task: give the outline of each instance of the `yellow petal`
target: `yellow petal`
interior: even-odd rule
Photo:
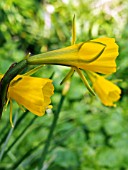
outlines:
[[[45,112],[46,108],[47,108],[51,101],[50,98],[53,93],[54,88],[50,79],[44,78],[37,78],[26,76],[16,76],[16,77],[11,83],[9,87],[8,93],[8,97],[15,100],[15,101],[21,105],[22,105],[30,111],[35,114],[39,116],[42,116]],[[17,83],[12,83],[15,81]],[[19,80],[19,81],[16,80],[20,79]]]
[[[3,75],[4,74],[0,74],[0,81],[2,79]]]

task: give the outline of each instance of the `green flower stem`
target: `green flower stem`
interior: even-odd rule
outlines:
[[[34,116],[33,118],[29,123],[21,132],[15,139],[5,152],[3,155],[3,159],[5,155],[6,157],[7,154],[12,148],[19,140],[22,136],[23,138],[23,134],[24,136],[26,132],[27,134],[27,130],[29,130],[29,128],[33,123],[37,117],[38,116]],[[1,157],[1,159],[2,159],[2,158]]]
[[[0,155],[0,163],[4,154],[4,152],[7,146],[9,140],[14,130],[14,128],[11,128],[9,131],[8,135],[7,135],[6,139],[1,148]],[[14,121],[14,126],[17,120],[17,114],[15,114]]]
[[[61,95],[60,101],[58,107],[58,108],[56,112],[54,114],[53,122],[52,122],[48,136],[46,140],[46,142],[42,153],[41,158],[39,161],[41,161],[39,163],[38,170],[41,170],[44,164],[44,162],[46,158],[50,144],[50,143],[52,139],[53,133],[57,124],[57,121],[59,117],[59,114],[61,110],[65,97],[65,95]]]
[[[13,78],[23,70],[27,65],[27,60],[22,60],[21,62],[12,64],[11,66],[5,74],[3,78],[1,79],[0,84],[0,118],[2,115],[3,108],[6,102],[7,94],[7,92],[9,84]]]
[[[4,142],[6,140],[6,138],[10,130],[10,128],[9,129],[7,129],[8,127],[9,122],[7,122],[7,124],[2,128],[2,130],[1,130],[0,134],[3,134],[3,136],[1,135],[0,147]],[[19,117],[19,119],[16,121],[14,129],[17,129],[20,126],[20,124],[24,119],[27,116],[28,110],[22,114],[21,116]],[[4,131],[4,134],[3,134],[3,131]],[[6,131],[6,130],[8,130]]]

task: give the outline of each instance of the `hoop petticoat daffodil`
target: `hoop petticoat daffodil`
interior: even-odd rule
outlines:
[[[73,19],[72,34],[72,41],[71,46],[70,46],[56,50],[36,55],[33,56],[26,59],[28,64],[33,65],[47,64],[51,64],[67,66],[71,67],[70,71],[69,72],[62,81],[61,84],[63,83],[71,77],[75,70],[77,72],[86,86],[89,91],[94,95],[96,95],[95,94],[82,72],[81,69],[86,71],[90,71],[95,73],[110,74],[114,72],[116,72],[116,64],[115,60],[118,55],[118,46],[115,42],[114,38],[103,37],[105,38],[99,38],[85,42],[82,42],[78,44],[75,44],[76,38],[75,17],[74,15]],[[114,94],[113,100],[114,101],[118,100]],[[96,87],[96,91],[98,91]],[[107,105],[111,105],[113,104],[109,104]],[[116,99],[114,99],[115,96]]]
[[[96,93],[100,99],[102,103],[106,106],[115,106],[117,105],[113,103],[116,102],[120,99],[121,91],[119,87],[110,81],[104,78],[104,77],[92,72],[89,72],[88,70],[87,74],[88,74],[91,81],[93,85],[93,88]]]
[[[68,47],[40,54],[32,56],[27,59],[28,64],[36,65],[37,64],[49,64],[62,65],[72,67],[76,67],[85,70],[89,70],[95,72],[106,74],[108,74],[112,73],[116,71],[116,65],[115,60],[118,55],[118,46],[115,42],[115,40],[114,38],[110,38],[104,37],[106,38],[99,38],[82,43],[72,45]]]
[[[48,108],[51,101],[50,98],[53,94],[54,88],[52,84],[52,80],[45,78],[41,78],[33,77],[29,76],[17,75],[10,83],[7,94],[7,99],[8,101],[13,99],[14,100],[20,105],[23,106],[31,112],[36,115],[40,116],[44,115],[46,109]],[[3,77],[1,76],[0,76],[1,78]]]
[[[26,108],[33,113],[39,116],[42,116],[45,112],[45,111],[48,107],[51,101],[50,98],[53,93],[53,90],[54,88],[52,84],[52,80],[45,78],[41,78],[26,76],[19,76],[19,75],[14,78],[11,83],[8,90],[8,98],[10,99],[14,99],[18,103]]]

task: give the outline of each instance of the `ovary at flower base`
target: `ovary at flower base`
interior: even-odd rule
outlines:
[[[46,109],[48,108],[51,101],[50,98],[53,94],[54,88],[52,84],[52,80],[45,78],[40,78],[28,76],[18,75],[12,80],[9,86],[7,96],[8,100],[15,100],[19,105],[23,106],[31,112],[36,115],[40,116],[44,115]],[[3,77],[1,76],[0,76],[1,79]]]
[[[104,78],[104,77],[92,72],[87,72],[91,81],[93,85],[93,88],[95,92],[98,96],[103,104],[106,106],[115,106],[117,105],[113,102],[117,102],[120,99],[121,91],[119,87],[110,81]]]

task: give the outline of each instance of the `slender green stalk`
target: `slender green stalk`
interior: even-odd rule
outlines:
[[[59,114],[61,110],[65,97],[65,95],[61,95],[60,101],[58,107],[58,108],[54,115],[53,122],[52,122],[48,136],[46,140],[45,147],[44,145],[43,151],[41,157],[40,161],[39,159],[40,162],[39,163],[38,170],[41,170],[44,164],[44,162],[46,158],[50,144],[50,143],[52,139],[55,128],[57,124],[57,121],[59,117]]]
[[[29,128],[33,123],[37,117],[38,116],[34,116],[33,118],[29,123],[21,132],[15,139],[5,152],[3,155],[3,158],[6,154],[7,156],[7,154],[11,149],[19,140],[27,131]]]
[[[11,128],[9,132],[3,145],[0,153],[0,161],[1,161],[4,154],[4,152],[6,148],[8,142],[14,130],[14,128]],[[15,114],[14,121],[14,125],[15,125],[17,118],[17,114]]]
[[[13,164],[14,165],[10,167],[9,170],[17,169],[19,166],[22,166],[21,162],[22,163],[27,157],[28,159],[30,155],[31,156],[34,152],[35,151],[36,151],[40,148],[38,147],[44,143],[44,140],[43,140],[37,144],[35,144],[37,145],[33,147],[26,152],[25,153],[22,157]]]
[[[19,125],[20,127],[20,123],[23,121],[21,120],[25,120],[24,119],[27,115],[28,111],[27,111],[23,113],[18,119],[15,124],[15,126],[13,130],[17,129]],[[8,128],[6,132],[5,132],[3,137],[1,138],[0,145],[2,145],[6,139],[7,136],[10,130],[10,127],[9,130]],[[4,132],[2,131],[5,131],[8,126],[8,124],[10,124],[8,121],[7,123],[1,131],[0,135],[1,134]]]

